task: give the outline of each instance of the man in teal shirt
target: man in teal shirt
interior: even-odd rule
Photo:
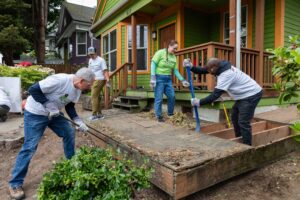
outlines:
[[[152,59],[151,66],[151,77],[150,84],[155,90],[155,101],[154,106],[156,118],[157,118],[159,122],[164,122],[164,119],[162,117],[162,110],[163,94],[167,95],[168,101],[168,116],[172,116],[174,111],[175,99],[175,94],[172,82],[172,77],[171,75],[173,71],[175,75],[181,82],[184,87],[189,87],[189,83],[182,77],[178,70],[178,66],[177,61],[175,54],[174,54],[178,47],[178,43],[172,39],[166,49],[162,49],[156,52]]]

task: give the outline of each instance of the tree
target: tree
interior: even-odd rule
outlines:
[[[49,3],[48,8],[49,6],[48,13],[47,31],[47,33],[52,33],[50,32],[56,31],[58,24],[60,12],[60,10],[63,0],[49,0]]]
[[[30,9],[30,5],[25,3],[21,0],[1,0],[0,3],[0,43],[0,52],[2,52],[4,56],[4,60],[7,65],[13,65],[13,54],[22,52],[27,48],[29,43],[26,36],[30,35],[30,28],[24,25],[24,19],[22,14]]]

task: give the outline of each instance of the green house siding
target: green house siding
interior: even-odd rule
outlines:
[[[208,16],[210,21],[209,26],[209,41],[220,42],[220,22],[221,24],[220,17],[220,13],[213,13]]]
[[[185,21],[184,28],[184,32],[185,36],[184,40],[185,42],[184,47],[188,47],[208,42],[210,41],[214,41],[219,42],[220,32],[220,17],[219,13],[207,14],[187,8],[185,8],[184,23]]]
[[[123,64],[127,62],[126,57],[126,51],[127,47],[126,42],[126,33],[127,29],[125,25],[122,25],[121,28],[121,64]]]
[[[139,87],[143,87],[145,89],[150,89],[150,75],[146,74],[138,74],[137,77],[137,86]],[[128,75],[128,82],[130,86],[131,83],[131,75]]]
[[[285,32],[284,33],[284,45],[287,46],[289,45],[288,39],[289,41],[289,36],[300,35],[300,1],[298,0],[285,0],[285,11],[284,28]]]
[[[264,29],[264,48],[274,48],[275,30],[275,0],[265,0],[265,10]]]
[[[104,15],[109,12],[112,8],[118,4],[121,0],[107,0],[103,11],[102,16],[106,16]]]

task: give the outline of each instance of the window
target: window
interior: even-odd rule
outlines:
[[[147,25],[138,25],[137,28],[137,69],[140,70],[147,70],[147,55],[148,39],[147,34],[148,36],[148,29]],[[130,24],[128,27],[128,62],[132,62],[132,30]]]
[[[116,70],[117,60],[117,32],[118,31],[114,30],[113,31],[103,37],[103,57],[108,65],[110,71],[112,71]]]
[[[87,36],[86,32],[77,32],[76,35],[77,48],[76,49],[76,56],[86,56],[87,54]]]
[[[246,47],[247,45],[247,6],[242,6],[241,9],[241,27],[240,31],[241,37],[241,47]],[[229,38],[230,36],[229,31],[230,33],[229,26],[229,13],[227,12],[225,13],[224,14],[224,43],[229,44]]]

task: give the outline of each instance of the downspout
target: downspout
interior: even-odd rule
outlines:
[[[240,35],[241,29],[241,0],[236,0],[236,66],[239,70],[240,68],[240,62],[241,46],[241,39]]]
[[[115,13],[129,2],[131,0],[124,0],[115,7],[108,13],[102,18],[97,21],[93,26],[92,24],[91,30],[92,32],[96,32],[95,29],[102,25],[105,22]]]

